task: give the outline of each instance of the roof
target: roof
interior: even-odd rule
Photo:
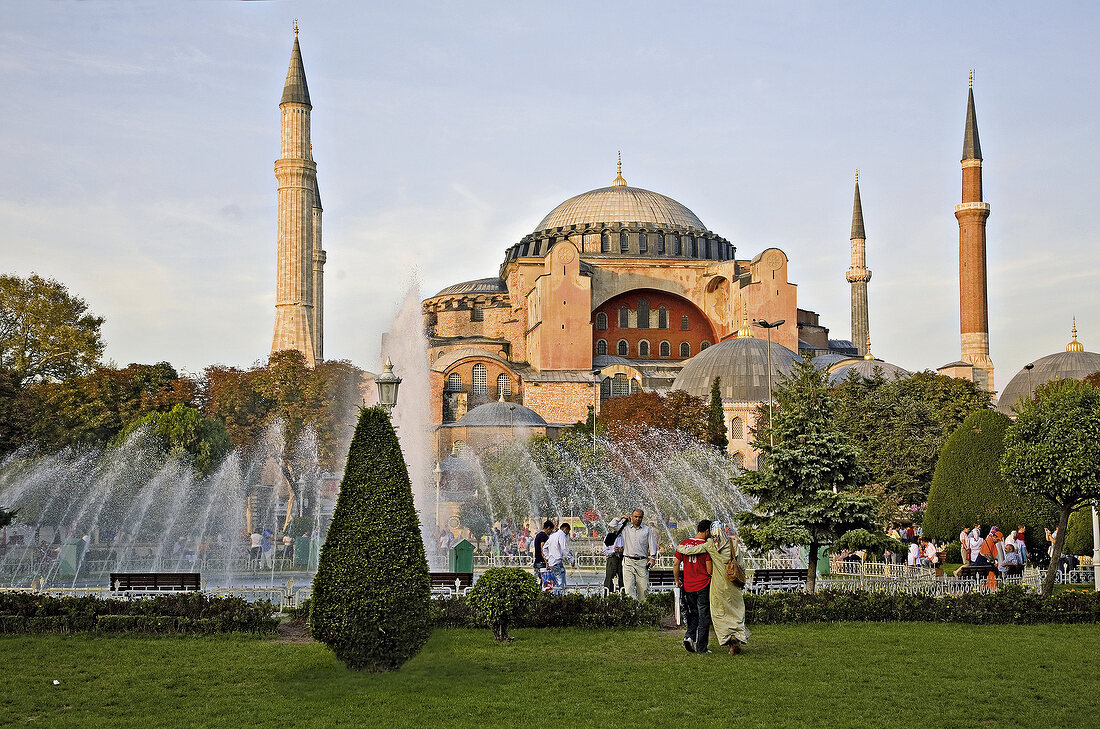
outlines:
[[[950,362],[937,368],[937,370],[941,370],[949,368],[962,367],[973,367],[974,365],[970,363],[959,360],[959,361]]]
[[[1041,385],[1056,379],[1082,379],[1096,372],[1100,372],[1100,353],[1068,351],[1055,353],[1035,360],[1030,375],[1026,369],[1021,369],[1003,389],[998,400],[997,409],[1006,414],[1011,414],[1014,406],[1020,398],[1027,398]]]
[[[962,161],[974,159],[981,160],[982,158],[974,102],[973,90],[971,85],[968,94],[968,101],[964,134],[964,139],[962,157]]]
[[[858,180],[858,176],[855,185],[852,220],[851,235],[852,240],[866,238],[861,204],[861,200]]]
[[[541,416],[531,409],[519,404],[498,401],[480,405],[470,410],[452,426],[457,427],[544,427],[548,424]]]
[[[708,398],[714,378],[721,377],[722,400],[737,402],[765,402],[768,397],[768,356],[769,342],[754,338],[736,338],[725,340],[709,347],[687,361],[672,386],[672,390],[682,390],[700,398]],[[780,375],[791,373],[795,362],[801,360],[800,355],[777,343],[771,343],[771,359],[774,372],[772,380],[773,387]]]
[[[435,296],[480,293],[505,293],[508,291],[506,282],[498,277],[492,277],[468,281],[451,285],[438,292]]]
[[[845,380],[851,371],[855,371],[864,379],[873,379],[878,372],[887,380],[900,379],[910,376],[912,373],[896,365],[880,360],[873,359],[869,360],[860,358],[840,363],[830,368],[829,380],[831,385],[836,385]]]
[[[289,67],[280,104],[291,103],[300,103],[311,107],[310,99],[297,35],[295,35]]]
[[[570,198],[557,206],[545,216],[534,230],[538,231],[574,225],[592,225],[608,223],[650,223],[658,225],[683,228],[706,229],[698,217],[688,208],[670,197],[641,188],[618,185],[592,190]]]

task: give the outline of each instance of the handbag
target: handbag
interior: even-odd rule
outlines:
[[[726,577],[731,583],[740,589],[745,587],[746,583],[746,577],[745,572],[732,553],[731,547],[731,557],[726,566]]]

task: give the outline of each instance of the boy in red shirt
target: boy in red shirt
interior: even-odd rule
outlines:
[[[707,649],[711,624],[709,598],[710,577],[712,569],[711,559],[708,554],[686,556],[675,553],[674,570],[675,583],[681,590],[681,600],[685,613],[687,628],[683,643],[687,652],[710,653]],[[696,537],[683,540],[680,545],[702,545],[710,535],[712,520],[703,520],[698,523]]]

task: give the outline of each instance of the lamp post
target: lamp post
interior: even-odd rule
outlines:
[[[600,369],[592,369],[594,395],[592,417],[592,444],[593,456],[595,456],[596,446],[596,420],[599,397],[599,376],[603,370]]]
[[[396,376],[393,372],[393,364],[387,356],[383,373],[379,375],[374,379],[378,390],[378,399],[380,404],[385,407],[391,414],[396,404],[398,395],[398,389],[403,379]]]
[[[1024,367],[1028,374],[1029,392],[1029,401],[1033,400],[1032,375],[1032,371],[1034,367],[1034,363],[1027,363]]]
[[[766,329],[768,341],[768,393],[769,431],[770,445],[774,447],[774,435],[772,431],[772,382],[773,372],[771,352],[771,331],[785,323],[783,319],[770,323],[763,319],[755,321],[753,325]]]
[[[440,520],[440,499],[441,481],[443,476],[443,472],[439,462],[437,461],[433,470],[433,473],[435,485],[435,520],[438,528],[442,527]]]

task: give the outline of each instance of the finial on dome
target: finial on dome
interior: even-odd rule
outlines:
[[[627,182],[625,180],[622,176],[621,171],[621,151],[618,152],[617,173],[615,178],[612,183],[612,186],[627,186]]]
[[[298,22],[297,18],[295,18],[294,21],[294,25],[293,27],[295,36],[297,37],[299,33]]]
[[[864,356],[864,360],[871,361],[875,359],[871,351],[871,340],[868,332],[866,343],[866,353]]]
[[[855,172],[855,181],[858,185],[859,179],[859,172],[858,167]]]
[[[969,88],[971,88],[972,90],[973,84],[973,79],[974,73],[973,69],[971,69],[969,75]]]
[[[1083,352],[1084,350],[1083,344],[1077,340],[1077,332],[1075,322],[1075,317],[1073,318],[1072,333],[1072,341],[1067,345],[1066,350],[1068,352]]]
[[[748,315],[746,310],[743,316],[743,322],[741,327],[736,334],[737,338],[755,338],[749,320]]]

